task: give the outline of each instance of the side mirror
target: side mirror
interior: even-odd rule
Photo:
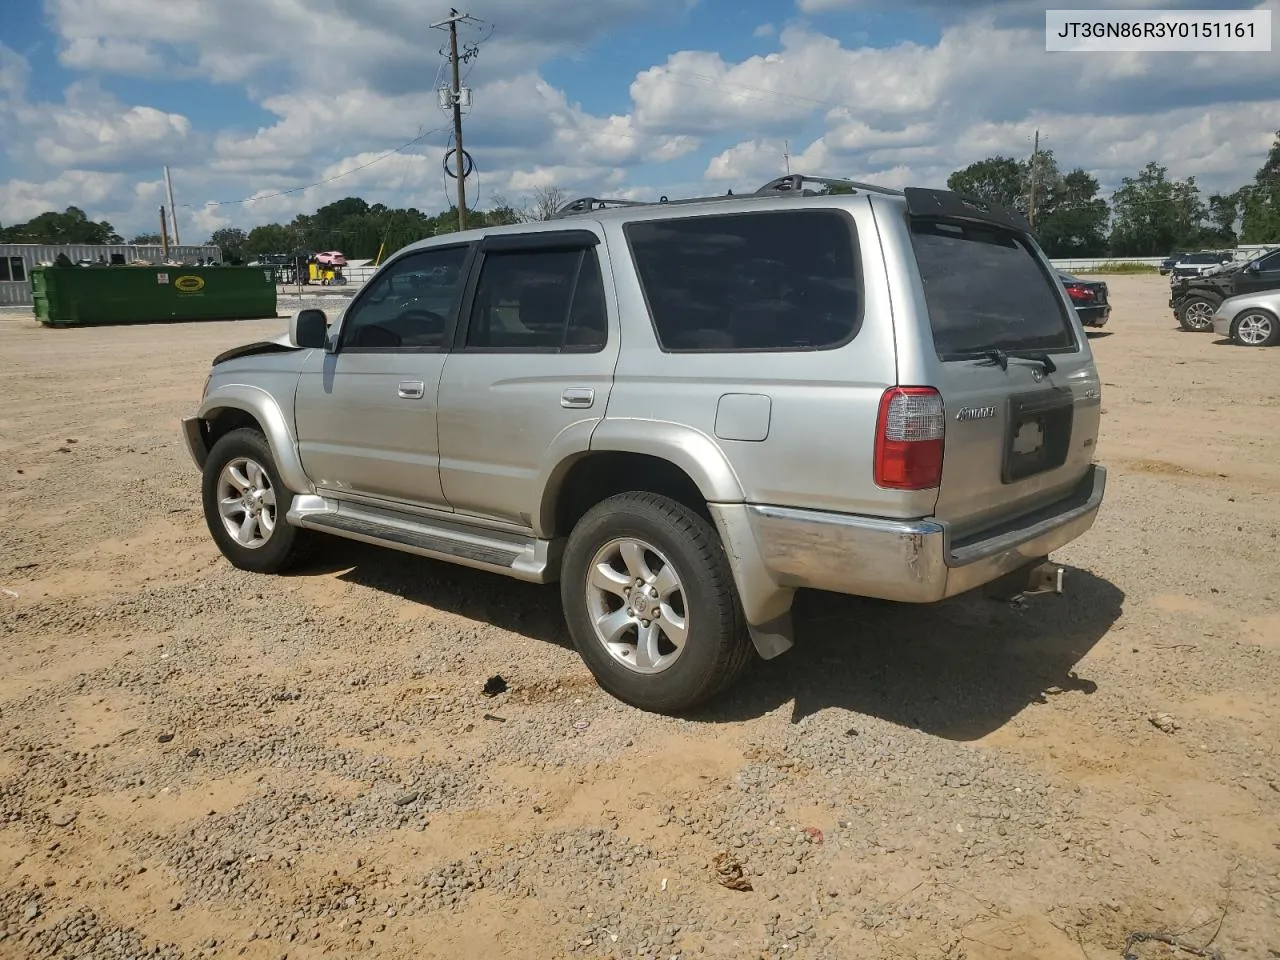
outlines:
[[[291,317],[289,329],[289,340],[292,346],[303,348],[325,348],[327,341],[328,320],[324,311],[316,309],[305,309],[298,312]]]

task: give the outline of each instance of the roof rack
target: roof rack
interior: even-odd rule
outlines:
[[[756,195],[765,194],[795,192],[810,196],[817,195],[817,191],[806,189],[804,185],[810,183],[828,187],[835,186],[847,187],[859,191],[901,196],[902,191],[877,185],[851,180],[808,176],[801,174],[791,174],[786,176],[777,178],[765,184],[756,191]]]
[[[629,207],[674,204],[689,204],[741,198],[748,195],[736,195],[730,190],[724,195],[684,198],[673,200],[664,195],[657,201],[646,201],[588,197],[582,197],[565,204],[557,210],[553,217],[557,219],[611,207]]]
[[[639,207],[657,204],[688,204],[768,196],[783,193],[796,193],[806,196],[817,196],[817,191],[805,188],[805,184],[815,184],[846,187],[856,191],[871,192],[899,196],[903,195],[902,191],[851,180],[815,177],[793,174],[770,181],[752,193],[735,195],[731,189],[724,195],[685,198],[670,200],[665,194],[657,201],[647,201],[594,197],[588,196],[575,199],[561,206],[553,215],[553,220],[614,207]]]

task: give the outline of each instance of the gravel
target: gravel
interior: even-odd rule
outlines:
[[[1274,561],[1280,518],[1280,437],[1274,429],[1236,428],[1226,412],[1276,408],[1272,357],[1173,332],[1154,280],[1115,278],[1115,336],[1094,341],[1107,385],[1102,457],[1113,473],[1099,526],[1066,550],[1068,595],[1012,608],[966,598],[924,609],[805,595],[797,603],[800,643],[717,704],[686,719],[643,715],[600,693],[568,644],[555,591],[338,542],[297,575],[267,579],[232,569],[215,554],[198,508],[198,481],[175,434],[175,419],[192,405],[209,358],[225,346],[278,334],[281,321],[44,331],[27,321],[0,321],[0,350],[15,371],[0,387],[4,541],[0,568],[0,646],[8,665],[0,696],[0,957],[416,956],[609,957],[1042,957],[1117,956],[1129,931],[1177,930],[1235,960],[1271,960],[1280,941],[1280,772],[1275,751],[1280,667]],[[728,889],[715,865],[722,853],[752,889]],[[486,697],[485,681],[499,674],[507,689]]]

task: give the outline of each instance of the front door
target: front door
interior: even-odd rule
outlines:
[[[618,330],[607,258],[598,256],[596,246],[604,240],[590,228],[492,237],[482,243],[479,268],[453,350],[446,361],[440,389],[441,474],[444,494],[456,512],[533,527],[545,474],[568,450],[586,450],[592,430],[604,416],[618,352]]]
[[[304,367],[296,395],[296,419],[301,460],[307,474],[325,493],[366,497],[447,509],[440,482],[436,397],[454,327],[470,246],[464,244],[408,252],[377,273],[349,308],[340,327],[335,352],[314,351]]]
[[[1280,289],[1280,250],[1259,260],[1250,268],[1241,271],[1237,274],[1234,292],[1239,295]]]

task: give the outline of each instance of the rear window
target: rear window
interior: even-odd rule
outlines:
[[[847,214],[833,210],[763,212],[637,222],[624,228],[661,348],[669,352],[781,351],[831,348],[847,342],[856,334],[861,319],[860,290],[856,268],[854,226]]]
[[[978,225],[936,221],[915,221],[912,225],[912,241],[924,289],[936,352],[943,360],[964,358],[995,349],[1010,351],[1058,351],[1075,349],[1075,338],[1055,280],[1044,269],[1024,241],[1008,231]]]

